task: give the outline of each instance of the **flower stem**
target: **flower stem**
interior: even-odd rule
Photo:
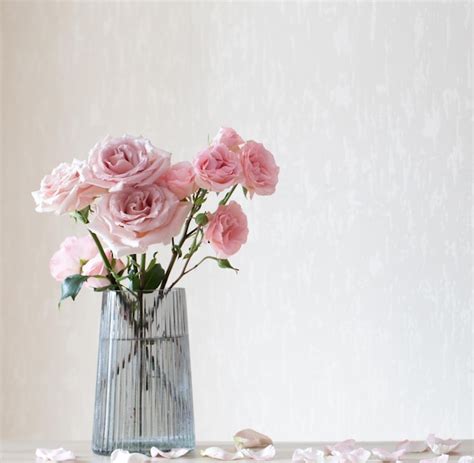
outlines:
[[[227,203],[235,190],[237,188],[237,184],[236,184],[228,191],[224,197],[219,203],[219,205],[223,205],[227,204]]]
[[[203,258],[200,261],[192,267],[190,269],[186,270],[186,265],[185,267],[177,279],[170,285],[169,289],[171,289],[186,275],[195,269],[199,266],[205,261],[209,259],[215,260],[219,260],[219,259],[213,256],[207,256]],[[189,259],[188,262],[186,263],[189,263]]]
[[[168,280],[174,265],[181,251],[182,246],[189,237],[188,231],[192,220],[196,212],[200,209],[201,205],[201,200],[208,191],[204,189],[199,189],[195,196],[193,198],[193,204],[190,213],[185,222],[184,229],[179,242],[178,241],[178,245],[173,245],[172,252],[172,256],[169,264],[166,271],[160,287],[161,290],[165,290]]]
[[[90,230],[88,230],[96,245],[106,268],[109,273],[108,277],[111,281],[112,284],[118,284],[114,272],[113,268],[109,260],[108,259],[103,247],[99,239],[95,233]]]

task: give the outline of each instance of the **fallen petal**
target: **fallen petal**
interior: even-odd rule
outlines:
[[[71,451],[63,449],[65,448],[52,449],[38,448],[35,453],[37,457],[44,460],[57,461],[68,461],[76,459],[74,453]]]
[[[346,453],[336,451],[332,451],[334,452],[333,458],[329,457],[330,463],[366,463],[370,457],[371,452],[363,448],[358,448]]]
[[[233,437],[234,442],[235,446],[239,449],[246,448],[259,448],[266,447],[273,444],[273,442],[271,438],[263,434],[251,429],[245,429],[236,433]]]
[[[449,458],[449,456],[447,455],[442,455],[435,458],[429,459],[424,459],[420,460],[420,463],[447,463]]]
[[[458,461],[458,463],[472,463],[473,461],[473,457],[471,456],[462,456]]]
[[[426,451],[428,447],[426,443],[427,442],[413,441],[405,440],[401,442],[396,446],[396,450],[399,450],[404,449],[406,453],[421,453]]]
[[[270,460],[274,458],[276,453],[275,447],[273,445],[269,445],[262,449],[258,450],[254,450],[246,448],[240,451],[245,458],[250,458],[257,461],[266,461]]]
[[[131,453],[128,451],[120,449],[116,449],[111,454],[110,458],[113,463],[141,463],[145,462],[149,459],[146,455],[138,453]]]
[[[452,439],[442,439],[437,437],[433,434],[431,434],[427,437],[426,442],[427,444],[434,453],[440,455],[444,454],[448,454],[456,449],[461,443]]]
[[[227,461],[235,460],[239,459],[244,458],[243,454],[239,451],[235,452],[229,452],[221,448],[217,447],[210,447],[201,451],[200,454],[203,456],[215,459]]]
[[[339,454],[343,454],[348,453],[352,451],[356,448],[356,443],[354,439],[350,439],[337,443],[331,446],[326,446],[327,453],[335,455],[336,453]]]
[[[406,452],[406,450],[402,448],[393,452],[390,452],[383,449],[377,448],[373,448],[372,451],[373,455],[377,458],[384,462],[395,462],[399,460],[401,456],[403,456]]]
[[[172,449],[168,451],[163,451],[153,446],[150,450],[150,455],[155,458],[159,456],[163,458],[170,459],[179,458],[187,454],[190,450],[191,449],[181,448]]]
[[[317,449],[309,448],[304,449],[296,449],[293,454],[292,463],[324,463],[325,452],[321,450]]]

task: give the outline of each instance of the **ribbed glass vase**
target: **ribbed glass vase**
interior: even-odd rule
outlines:
[[[185,290],[180,287],[165,293],[161,291],[145,292],[137,296],[125,291],[107,291],[103,293],[101,316],[92,449],[96,454],[107,455],[118,448],[134,452],[149,453],[151,446],[164,450],[175,448],[194,448],[195,444],[191,373]]]

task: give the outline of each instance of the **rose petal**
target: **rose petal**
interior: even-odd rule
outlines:
[[[229,452],[221,448],[217,447],[210,447],[203,450],[199,453],[203,456],[208,457],[215,459],[227,461],[235,460],[244,458],[244,457],[241,451],[233,452]]]
[[[447,455],[442,455],[435,458],[429,459],[424,459],[420,460],[420,463],[447,463],[449,458],[449,456]]]
[[[428,447],[425,442],[422,442],[405,440],[401,442],[396,446],[396,450],[399,450],[404,449],[406,453],[421,453],[426,451]]]
[[[266,447],[274,443],[271,438],[263,434],[251,429],[245,429],[236,433],[233,438],[236,448],[240,449],[245,448],[257,448]]]
[[[406,450],[402,448],[393,452],[390,452],[383,449],[377,448],[373,448],[372,451],[373,455],[377,458],[384,462],[395,462],[399,460],[401,456],[403,456],[406,452]]]
[[[149,459],[146,455],[138,453],[131,453],[128,451],[120,449],[116,449],[111,454],[110,458],[113,463],[141,463],[145,462]]]
[[[241,450],[242,455],[246,458],[250,458],[257,461],[266,461],[270,460],[274,458],[276,453],[275,447],[273,445],[269,445],[262,449],[258,450],[254,450],[246,448]]]
[[[427,437],[426,442],[427,444],[434,453],[440,455],[444,454],[448,454],[456,449],[460,445],[460,441],[455,441],[452,439],[442,439],[437,437],[433,434],[431,434]]]
[[[366,463],[371,455],[371,452],[363,448],[358,448],[346,453],[335,451],[333,457],[329,457],[329,460],[335,463]]]
[[[349,439],[338,443],[337,443],[331,446],[326,446],[326,449],[327,453],[332,454],[334,455],[336,451],[338,454],[344,453],[348,453],[352,451],[356,448],[356,443],[354,439]]]
[[[324,463],[324,458],[325,452],[321,450],[317,449],[309,448],[304,449],[296,449],[293,454],[292,463]]]
[[[462,456],[458,461],[458,463],[472,463],[473,461],[473,457],[471,456]]]
[[[187,454],[191,449],[183,448],[175,448],[168,451],[163,451],[155,447],[150,448],[150,453],[152,457],[157,457],[159,456],[163,458],[170,459],[179,458]]]
[[[75,460],[76,458],[73,452],[63,448],[53,449],[37,448],[35,453],[37,457],[44,460],[57,461],[68,461]]]

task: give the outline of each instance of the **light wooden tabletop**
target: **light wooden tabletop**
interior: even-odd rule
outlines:
[[[110,462],[110,457],[106,457],[94,455],[90,449],[90,442],[85,441],[61,442],[6,441],[2,441],[0,445],[0,462],[5,463],[29,463],[36,462],[35,452],[37,447],[48,448],[54,448],[63,447],[68,450],[72,450],[76,456],[76,461],[86,463],[101,463]],[[311,447],[322,449],[327,443],[293,442],[285,443],[275,443],[276,456],[272,461],[276,463],[283,462],[291,462],[294,449]],[[219,446],[233,451],[232,443],[214,443],[199,443],[197,449],[184,457],[171,461],[182,462],[191,461],[202,463],[210,463],[216,460],[200,456],[199,450],[212,446]],[[449,463],[456,463],[462,455],[474,456],[474,440],[464,440],[456,453],[449,456]],[[378,447],[393,451],[397,443],[393,442],[358,442],[357,445],[368,450]],[[437,456],[429,451],[421,453],[413,453],[404,455],[401,461],[416,462],[422,459],[428,459]],[[377,461],[373,455],[369,461]],[[163,459],[161,461],[170,461]]]

